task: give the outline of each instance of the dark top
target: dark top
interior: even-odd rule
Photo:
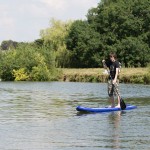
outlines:
[[[111,78],[114,79],[116,74],[116,68],[119,68],[119,62],[117,61],[114,62],[110,61],[106,63],[106,64],[110,71],[110,76],[112,76],[108,78],[111,79]]]

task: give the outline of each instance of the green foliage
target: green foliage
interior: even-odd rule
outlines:
[[[25,81],[29,80],[29,75],[26,73],[25,68],[21,68],[17,70],[13,69],[13,76],[15,77],[15,81]]]
[[[45,57],[43,57],[39,52],[38,54],[36,51],[34,60],[39,63],[36,63],[38,64],[32,67],[32,71],[30,75],[30,78],[35,81],[50,81],[51,78],[50,77],[51,73],[50,70],[49,70],[47,65],[45,61]]]
[[[150,73],[149,73],[145,75],[144,78],[144,83],[146,84],[150,84]]]
[[[44,41],[44,43],[50,42],[50,45],[51,43],[53,49],[57,51],[58,50],[60,46],[64,46],[65,48],[65,38],[68,33],[67,31],[68,31],[71,24],[71,22],[65,23],[67,22],[63,22],[59,20],[51,19],[50,22],[50,27],[44,30],[41,30],[41,34],[40,32],[42,38]]]
[[[1,76],[0,78],[7,81],[12,81],[14,80],[14,76],[12,74],[13,69],[16,69],[15,58],[13,57],[15,52],[14,53],[14,49],[13,51],[3,52],[1,52],[1,59],[0,68],[1,72],[0,76]]]
[[[123,39],[119,42],[114,45],[117,53],[119,57],[121,62],[122,62],[123,66],[128,67],[145,67],[149,61],[149,48],[148,44],[143,41],[140,37],[136,38],[138,37],[127,37]]]
[[[46,66],[44,66],[44,67],[40,65],[41,66],[33,67],[33,68],[30,76],[33,81],[50,81],[50,72]]]
[[[131,1],[133,0],[103,0],[98,6],[97,8],[94,8],[89,11],[87,16],[89,24],[96,30],[96,32],[100,33],[102,46],[106,52],[104,55],[107,56],[110,50],[111,51],[115,51],[123,64],[127,67],[139,67],[137,66],[145,67],[150,61],[150,42],[149,44],[150,36],[150,24],[149,26],[150,18],[150,1],[148,0],[142,0],[144,1],[137,0]]]
[[[16,49],[7,51],[5,52],[1,52],[1,58],[2,58],[0,66],[1,74],[0,73],[2,80],[8,80],[6,81],[15,80],[20,81],[24,80],[41,81],[48,81],[52,79],[51,75],[53,74],[53,78],[54,78],[56,71],[57,73],[55,66],[55,58],[53,52],[50,50],[45,49],[47,48],[39,48],[34,46],[34,44],[20,44]]]
[[[65,22],[63,22],[59,20],[51,19],[50,23],[50,27],[46,29],[42,30],[41,31],[40,35],[44,42],[44,46],[48,47],[52,50],[55,51],[56,61],[57,68],[58,67],[67,67],[67,66],[69,63],[69,52],[66,48],[66,39],[65,41],[67,34],[68,36],[68,32],[70,29],[70,27],[72,23],[71,21]]]
[[[150,62],[148,65],[148,73],[144,76],[144,80],[146,84],[150,84]]]
[[[18,44],[19,43],[11,40],[6,40],[8,41],[2,41],[0,48],[2,50],[8,50],[16,48]]]
[[[77,20],[73,22],[70,28],[69,33],[66,39],[67,48],[70,52],[69,56],[70,58],[70,67],[82,68],[89,67],[97,67],[101,66],[101,60],[107,57],[110,51],[113,51],[117,53],[119,60],[126,67],[145,67],[150,61],[150,27],[149,23],[150,19],[150,4],[149,0],[142,0],[144,1],[136,0],[133,1],[129,0],[104,0],[99,3],[97,7],[92,9],[88,11],[87,17],[87,21]]]
[[[60,68],[66,68],[70,66],[70,57],[71,53],[65,48],[61,48],[61,46],[58,51],[55,52],[56,58],[56,66]]]
[[[77,20],[72,25],[70,29],[70,31],[66,40],[67,40],[67,49],[69,49],[71,53],[70,58],[70,67],[83,67],[85,68],[90,66],[91,67],[97,67],[98,65],[98,60],[95,58],[100,55],[98,52],[101,45],[100,41],[99,40],[99,33],[95,32],[90,26],[87,21]]]

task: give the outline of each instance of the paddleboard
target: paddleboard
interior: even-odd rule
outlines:
[[[107,107],[101,108],[96,107],[98,108],[94,107],[96,108],[89,107],[77,106],[76,109],[78,111],[87,112],[91,112],[95,113],[100,112],[107,112],[118,111],[122,111],[121,108],[111,108]],[[138,107],[134,105],[130,105],[128,104],[127,103],[126,108],[125,110],[129,110],[137,108]]]

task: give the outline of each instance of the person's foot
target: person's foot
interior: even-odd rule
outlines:
[[[115,108],[120,108],[120,105],[116,105],[118,106],[115,106]]]

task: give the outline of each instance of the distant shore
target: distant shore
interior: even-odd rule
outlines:
[[[60,78],[61,81],[79,82],[107,82],[107,79],[108,75],[106,73],[105,69],[101,68],[96,68],[72,69],[68,69],[64,68],[63,70],[62,68],[62,76]],[[146,84],[150,84],[150,75],[149,68],[122,68],[120,73],[119,78],[121,83],[129,83]]]

